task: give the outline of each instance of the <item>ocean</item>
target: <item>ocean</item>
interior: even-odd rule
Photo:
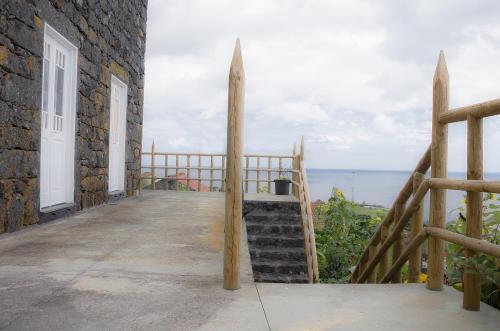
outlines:
[[[311,169],[307,169],[308,180],[311,199],[327,201],[331,194],[333,188],[338,188],[344,193],[345,197],[358,203],[363,203],[382,206],[386,208],[390,207],[410,175],[411,171],[385,171],[363,170],[355,170]],[[458,214],[456,209],[460,207],[460,203],[466,192],[447,190],[447,219],[452,220],[456,218]],[[462,172],[449,172],[448,177],[455,179],[466,179],[466,174]],[[484,176],[486,180],[500,180],[500,173],[486,173]],[[427,219],[429,203],[429,194],[426,195],[425,202],[425,216]]]
[[[308,168],[307,171],[310,194],[312,201],[320,200],[327,201],[331,195],[333,188],[341,189],[347,199],[359,203],[382,206],[389,209],[410,175],[410,171],[357,170],[347,169],[320,169]],[[447,197],[447,220],[453,220],[458,216],[457,208],[461,207],[460,203],[466,192],[448,190]],[[449,172],[448,177],[455,179],[466,179],[466,174],[462,172]],[[267,188],[267,173],[263,171],[260,176],[261,182],[260,186],[261,190]],[[500,173],[486,173],[484,177],[488,180],[500,180]],[[257,191],[255,182],[248,182],[249,194]],[[429,199],[429,193],[424,202],[425,215],[428,215]],[[206,170],[201,171],[202,178],[209,178],[210,172]],[[256,179],[256,171],[249,171],[249,179]],[[215,178],[220,179],[222,173],[218,170],[213,173]],[[157,169],[156,176],[164,176],[162,169]],[[191,178],[197,177],[197,170],[191,170]],[[272,173],[271,180],[278,178],[278,173]],[[213,185],[220,188],[220,181],[214,181]],[[143,157],[143,164],[149,164],[148,159]],[[171,168],[167,174],[174,175],[175,171]],[[202,184],[209,186],[209,181],[203,180]],[[290,164],[284,164],[283,168],[289,168]],[[271,192],[274,192],[274,185],[271,183]],[[143,173],[150,170],[143,168]],[[249,167],[256,167],[252,163]],[[180,167],[186,164],[181,162]],[[283,174],[290,176],[289,172]]]

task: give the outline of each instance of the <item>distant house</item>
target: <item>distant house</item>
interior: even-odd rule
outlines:
[[[191,191],[210,192],[210,187],[202,183],[197,180],[187,180],[187,175],[183,172],[178,174],[178,179],[175,178],[175,175],[169,175],[167,179],[161,179],[155,180],[155,189],[160,190],[176,190],[176,186],[179,185],[181,190]],[[144,184],[143,189],[152,189],[151,179],[149,182],[143,182]],[[143,177],[147,177],[150,176],[150,173],[143,173]]]
[[[139,186],[143,104],[144,64],[147,0],[114,1],[2,0],[0,10],[0,232],[19,230],[23,226],[45,221],[74,211],[104,203],[112,198],[137,194]]]

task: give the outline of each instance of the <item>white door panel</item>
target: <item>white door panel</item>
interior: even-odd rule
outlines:
[[[124,191],[125,177],[125,155],[126,133],[126,118],[127,96],[127,86],[116,77],[112,76],[111,83],[110,117],[109,146],[109,181],[108,186],[109,192],[118,191]]]
[[[75,115],[76,69],[76,61],[77,49],[46,24],[45,28],[43,73],[41,128],[40,204],[41,208],[69,202],[73,202],[74,176],[74,147],[75,135],[74,131]]]

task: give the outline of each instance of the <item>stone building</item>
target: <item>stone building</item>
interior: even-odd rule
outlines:
[[[71,212],[101,204],[117,197],[135,195],[138,189],[140,172],[144,77],[144,65],[147,0],[1,0],[0,13],[0,232],[14,231],[31,224],[40,223]]]

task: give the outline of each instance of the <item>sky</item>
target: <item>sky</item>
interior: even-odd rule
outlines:
[[[444,51],[450,77],[450,107],[455,108],[500,97],[500,2],[496,0],[485,1],[441,0],[428,1],[320,0],[189,0],[177,1],[149,0],[147,29],[143,150],[148,152],[154,138],[157,151],[224,153],[226,140],[227,92],[229,67],[236,38],[240,38],[246,79],[244,129],[244,153],[288,154],[303,134],[305,141],[306,166],[313,168],[399,170],[412,170],[430,142],[432,93],[432,80],[440,49]],[[485,172],[500,172],[500,118],[487,118],[484,122]],[[449,171],[462,171],[466,170],[466,124],[460,123],[449,126]]]

